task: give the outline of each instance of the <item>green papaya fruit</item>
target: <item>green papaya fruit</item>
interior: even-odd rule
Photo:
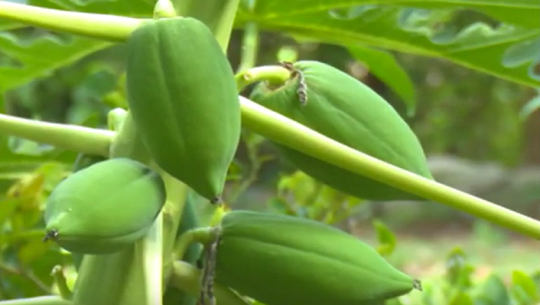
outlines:
[[[72,173],[77,172],[94,164],[107,160],[107,158],[100,156],[94,155],[90,155],[79,153],[76,159],[72,169]],[[78,270],[82,262],[84,255],[80,253],[71,252],[71,254],[75,268]]]
[[[385,300],[406,294],[415,289],[421,289],[420,282],[395,268],[373,249],[355,237],[336,228],[316,221],[292,216],[245,211],[232,211],[223,216],[219,229],[215,267],[215,280],[222,285],[228,286],[242,294],[268,305],[319,305],[338,304],[343,305],[378,304]]]
[[[426,178],[432,179],[422,147],[414,133],[393,107],[366,85],[347,74],[329,65],[315,61],[300,61],[293,64],[293,71],[290,81],[278,88],[271,88],[265,83],[257,83],[249,98],[261,105],[298,122],[336,141],[383,161]],[[374,180],[276,143],[283,156],[300,170],[327,185],[345,193],[367,200],[393,200],[422,199],[417,196]]]
[[[190,17],[178,17],[150,21],[142,25],[134,31],[127,41],[127,59],[126,84],[129,108],[137,128],[151,156],[160,167],[174,177],[188,185],[202,196],[213,202],[219,202],[224,186],[228,168],[233,159],[240,139],[241,125],[240,104],[232,67],[211,32],[203,22]]]
[[[140,239],[146,234],[161,210],[165,201],[165,189],[164,182],[158,174],[143,164],[127,158],[114,158],[94,164],[71,175],[57,185],[47,200],[45,212],[46,234],[45,240],[54,240],[63,248],[68,251],[84,254],[107,254],[116,252]]]

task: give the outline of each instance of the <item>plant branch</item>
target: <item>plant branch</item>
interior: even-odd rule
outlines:
[[[319,159],[402,190],[465,212],[528,236],[540,239],[540,222],[490,202],[417,175],[353,149],[318,133],[288,118],[259,105],[244,97],[240,97],[242,114],[242,122],[245,127],[266,137],[271,140]]]
[[[41,143],[45,143],[62,149],[84,153],[108,157],[110,145],[115,133],[111,131],[96,129],[73,125],[44,122],[29,119],[19,118],[12,116],[0,114],[0,133],[7,135],[19,137]]]
[[[212,227],[200,227],[188,231],[178,237],[176,241],[174,251],[172,252],[173,260],[179,260],[183,258],[187,249],[191,244],[196,243],[207,244],[211,241],[213,237],[213,233],[216,228]]]
[[[284,83],[291,78],[291,72],[285,68],[280,66],[261,66],[259,67],[252,68],[240,72],[235,75],[235,79],[237,84],[238,91],[241,92],[244,88],[253,83],[261,81],[265,81],[272,85],[280,85]]]
[[[0,271],[11,274],[20,276],[24,278],[25,278],[31,282],[44,293],[47,294],[52,294],[52,293],[49,287],[36,277],[35,276],[24,271],[11,268],[2,264],[0,264]],[[1,301],[0,304],[4,304]]]
[[[143,22],[150,19],[141,19],[101,14],[75,12],[44,8],[30,5],[25,5],[4,1],[0,1],[0,18],[16,21],[42,28],[94,38],[112,42],[124,42],[134,29],[138,27]]]
[[[75,305],[70,300],[65,300],[58,296],[39,296],[41,297],[36,297],[19,299],[3,301],[0,301],[0,305]]]

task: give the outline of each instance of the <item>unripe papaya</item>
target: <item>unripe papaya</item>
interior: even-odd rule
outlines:
[[[85,254],[107,254],[116,252],[140,239],[147,233],[153,222],[158,215],[165,201],[165,191],[164,182],[158,174],[143,164],[127,158],[114,158],[94,164],[71,175],[57,185],[47,200],[45,209],[46,239],[55,240],[64,250]]]
[[[292,65],[295,72],[287,83],[277,88],[270,88],[264,83],[259,83],[252,92],[250,99],[272,110],[298,122],[330,138],[359,151],[386,162],[429,179],[432,179],[421,144],[411,129],[390,104],[366,85],[349,75],[329,65],[315,61],[299,61]],[[394,200],[421,199],[416,196],[324,161],[282,145],[276,144],[285,158],[302,171],[325,184],[345,193],[367,200]]]
[[[224,186],[228,168],[233,159],[240,138],[241,126],[241,118],[239,98],[232,68],[212,33],[204,23],[191,17],[178,17],[149,21],[135,30],[127,41],[127,59],[126,82],[128,102],[135,124],[151,156],[162,169],[189,186],[204,197],[214,202],[219,201]]]
[[[77,172],[94,164],[107,160],[107,158],[101,156],[95,155],[90,155],[79,153],[76,159],[72,169],[72,173]],[[75,268],[78,270],[81,264],[84,255],[80,253],[71,252],[71,254]]]
[[[267,305],[322,305],[335,304],[346,305],[373,304],[408,293],[414,288],[420,289],[420,282],[393,267],[373,249],[353,236],[331,226],[312,220],[291,216],[245,211],[234,211],[226,214],[222,219],[219,229],[215,268],[216,282],[228,286],[242,294],[253,298]]]

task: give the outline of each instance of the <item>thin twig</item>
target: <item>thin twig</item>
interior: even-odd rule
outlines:
[[[51,289],[32,273],[30,272],[25,272],[24,270],[16,269],[0,264],[0,271],[20,276],[28,280],[34,284],[36,286],[43,292],[46,294],[52,294],[52,293]]]

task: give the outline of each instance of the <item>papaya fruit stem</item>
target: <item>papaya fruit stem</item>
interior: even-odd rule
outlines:
[[[89,37],[111,42],[124,42],[128,38],[132,31],[140,25],[146,19],[141,19],[102,14],[74,12],[65,11],[15,3],[4,1],[0,1],[0,18],[4,18],[47,29]]]
[[[259,33],[257,24],[253,22],[248,22],[245,27],[243,36],[242,41],[242,46],[240,63],[236,73],[239,73],[252,68],[256,65],[258,51],[259,45]]]
[[[63,266],[57,265],[52,269],[51,275],[53,276],[54,281],[58,288],[60,295],[63,299],[70,300],[72,299],[72,292],[69,288],[67,284],[67,281],[64,275],[62,267]]]
[[[180,16],[191,17],[195,18],[203,22],[210,29],[225,54],[226,54],[228,46],[240,0],[207,0],[203,1],[197,0],[183,0],[181,1],[177,1],[176,11]]]
[[[253,68],[240,72],[235,75],[235,79],[237,84],[238,91],[242,92],[244,88],[251,84],[261,81],[266,81],[269,86],[276,86],[278,87],[284,85],[292,76],[291,71],[282,66],[275,65],[271,66],[261,66]]]
[[[121,108],[115,108],[108,112],[107,116],[107,120],[108,128],[113,131],[119,131],[127,115],[127,111]]]
[[[176,17],[178,16],[176,11],[173,5],[170,0],[158,0],[155,5],[153,13],[153,19],[170,18]]]
[[[179,236],[176,241],[175,246],[173,253],[173,260],[177,260],[181,259],[184,255],[189,245],[193,243],[199,243],[205,245],[213,241],[214,237],[214,233],[215,227],[202,227],[200,228],[192,229]]]
[[[540,222],[531,218],[485,200],[431,180],[425,178],[382,161],[342,144],[319,133],[297,122],[264,107],[244,97],[240,96],[242,115],[242,122],[245,127],[273,141],[304,153],[310,156],[321,159],[355,173],[360,174],[402,190],[441,204],[454,208],[533,238],[540,239]]]
[[[28,119],[2,114],[0,114],[0,133],[7,135],[19,137],[41,143],[45,143],[66,150],[108,157],[109,155],[109,147],[114,137],[115,133],[111,131],[91,128],[74,125],[45,122]]]

